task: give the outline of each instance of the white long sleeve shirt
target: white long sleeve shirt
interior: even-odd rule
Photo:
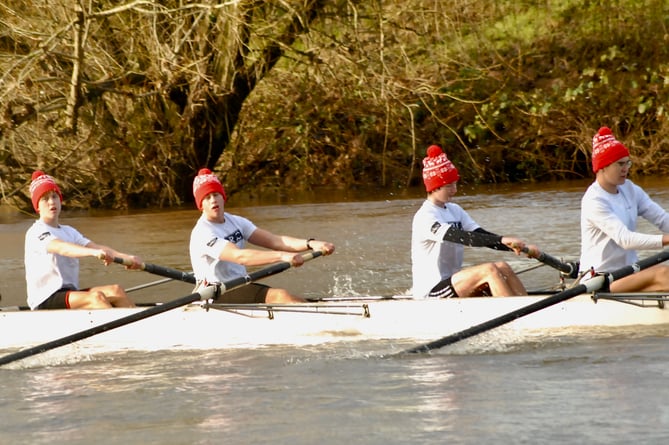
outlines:
[[[604,190],[596,181],[588,188],[581,201],[581,245],[580,268],[582,272],[594,268],[595,272],[610,272],[638,261],[637,250],[662,249],[662,234],[644,234],[636,232],[638,216],[644,218],[663,232],[669,232],[669,214],[649,197],[645,191],[630,180],[626,180],[624,184],[618,186],[618,193],[612,194]]]

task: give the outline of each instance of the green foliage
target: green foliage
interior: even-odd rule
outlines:
[[[607,4],[556,1],[526,2],[496,2],[492,9],[489,2],[460,2],[457,8],[434,12],[430,20],[419,20],[426,15],[416,1],[384,7],[385,24],[398,23],[380,54],[379,44],[356,47],[365,63],[325,50],[324,44],[311,42],[318,50],[320,65],[286,64],[284,74],[275,72],[249,100],[245,120],[227,155],[235,158],[250,137],[256,138],[255,124],[281,129],[282,138],[273,138],[270,131],[262,141],[265,152],[286,154],[286,150],[314,155],[294,172],[274,168],[276,182],[288,177],[290,182],[315,185],[337,181],[343,186],[373,183],[391,185],[383,180],[391,176],[397,185],[420,182],[420,160],[430,143],[442,144],[470,181],[521,181],[584,177],[590,175],[589,142],[599,126],[608,125],[643,158],[646,144],[656,146],[663,143],[666,114],[663,105],[667,99],[666,42],[667,7],[661,2],[615,2],[628,8],[621,12]],[[343,161],[335,165],[348,167],[346,173],[331,169],[335,160],[349,159],[356,155],[367,168],[358,170]],[[391,34],[369,18],[368,31],[384,36]],[[240,161],[235,168],[257,169],[258,157],[248,162]],[[662,173],[662,163],[647,164],[644,173]],[[307,119],[298,125],[285,121],[286,115]],[[363,116],[373,116],[377,125],[360,125]],[[334,173],[326,177],[316,174],[319,165]],[[367,149],[352,148],[350,142],[363,140]],[[271,112],[263,112],[263,100],[272,103]],[[293,127],[302,131],[285,140]],[[327,69],[336,70],[336,76],[328,77]],[[271,160],[275,165],[281,162],[279,155]],[[302,91],[319,92],[304,97]],[[325,140],[329,150],[319,150]],[[235,175],[226,165],[229,179]],[[271,94],[281,89],[282,98]],[[387,176],[382,173],[390,166],[392,171]]]

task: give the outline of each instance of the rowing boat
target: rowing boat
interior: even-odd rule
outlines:
[[[340,298],[311,303],[284,305],[235,305],[196,303],[173,309],[147,319],[97,334],[77,343],[78,347],[102,352],[121,350],[210,349],[280,345],[298,345],[390,339],[422,341],[453,333],[539,301],[546,296],[539,295],[519,297],[454,299],[412,299],[405,297],[384,298],[380,297]],[[548,335],[555,330],[591,327],[616,329],[624,326],[669,324],[669,309],[665,308],[666,294],[596,294],[576,297],[515,320],[503,328],[520,334],[536,336],[537,331]],[[6,308],[0,311],[0,349],[12,349],[28,347],[62,337],[145,310],[141,307],[130,309],[30,311]]]

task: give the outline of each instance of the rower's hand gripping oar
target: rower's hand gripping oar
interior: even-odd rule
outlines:
[[[201,300],[215,299],[226,291],[281,272],[293,267],[290,262],[281,262],[256,271],[244,276],[235,278],[219,284],[206,287],[194,293],[132,314],[70,335],[50,342],[18,351],[0,358],[0,366],[18,360],[25,358],[108,331],[182,306]],[[322,255],[322,251],[314,251],[301,255],[305,262]]]
[[[141,263],[141,270],[157,275],[178,280],[192,284],[196,284],[196,279],[192,273],[185,272],[170,268],[150,263]],[[133,262],[127,258],[114,257],[113,262],[127,266],[132,266]]]
[[[577,286],[573,287],[531,304],[488,321],[442,338],[438,340],[405,350],[404,353],[413,353],[426,352],[446,346],[487,331],[513,321],[524,316],[564,301],[583,293],[596,291],[609,286],[614,281],[633,274],[665,261],[669,259],[669,249],[633,264],[616,270],[610,273],[596,276]]]
[[[538,256],[531,256],[541,262],[561,272],[565,277],[574,279],[578,277],[579,268],[579,264],[576,262],[568,262],[566,263],[542,251],[540,251]],[[528,254],[530,253],[528,248],[526,247],[522,249],[522,253]]]

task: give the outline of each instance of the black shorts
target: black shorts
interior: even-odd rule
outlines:
[[[270,287],[263,284],[255,283],[249,283],[249,284],[233,289],[222,294],[220,298],[216,301],[217,303],[238,304],[244,304],[265,303],[266,297]]]
[[[428,297],[433,298],[459,298],[459,296],[455,290],[452,284],[451,280],[452,276],[448,278],[443,280],[433,287],[431,291],[429,292]]]
[[[74,288],[64,287],[55,292],[39,305],[38,305],[36,309],[41,310],[64,309],[70,309],[69,300],[69,293],[75,290]]]

